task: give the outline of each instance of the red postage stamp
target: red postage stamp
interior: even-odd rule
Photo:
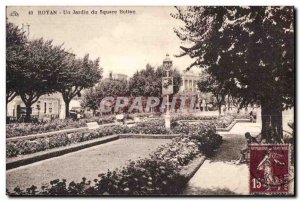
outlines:
[[[250,172],[250,194],[289,194],[289,173],[290,153],[289,145],[285,144],[262,144],[260,145],[250,145],[250,162],[249,166]]]

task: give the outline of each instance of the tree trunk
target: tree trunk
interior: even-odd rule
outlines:
[[[218,103],[218,105],[219,117],[221,114],[221,104]]]
[[[65,117],[68,118],[70,117],[69,108],[70,101],[77,95],[78,95],[83,88],[81,87],[75,87],[73,90],[72,88],[61,91],[60,91],[62,95],[63,99],[65,103]]]
[[[277,103],[273,100],[271,101],[262,101],[261,108],[262,128],[261,132],[262,134],[262,139],[263,139],[268,143],[282,143],[283,137],[283,133],[282,122],[283,124],[282,117],[282,107],[281,103],[277,101]]]
[[[228,112],[231,108],[230,107],[230,96],[229,94],[227,98],[228,104]]]
[[[219,117],[221,114],[221,100],[220,102],[218,94],[214,94],[216,98],[218,109],[219,113]]]
[[[32,109],[31,106],[33,104],[28,103],[26,105],[25,103],[26,109],[25,117],[24,121],[26,122],[30,122],[31,118]]]
[[[6,117],[8,117],[8,102],[6,100]]]
[[[26,122],[30,122],[31,120],[30,116],[32,112],[32,110],[31,106],[38,100],[41,95],[39,94],[34,95],[32,92],[31,94],[27,96],[29,97],[26,97],[26,94],[21,94],[20,96],[22,100],[26,107],[25,119],[23,120]]]
[[[64,99],[65,105],[65,116],[66,118],[70,118],[69,108],[70,100],[66,99]]]

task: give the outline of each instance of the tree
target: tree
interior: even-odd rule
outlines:
[[[129,84],[129,88],[132,96],[149,96],[158,97],[162,96],[162,79],[165,75],[166,77],[166,72],[161,65],[160,67],[159,67],[155,69],[155,68],[148,64],[147,64],[145,69],[136,72],[130,80]],[[170,76],[173,77],[173,82],[174,88],[173,90],[174,94],[178,92],[182,82],[181,76],[177,69],[171,69],[169,73]]]
[[[25,61],[25,46],[27,42],[27,39],[22,31],[18,27],[11,23],[7,22],[6,23],[6,104],[11,101],[18,95],[16,92],[16,83],[18,82],[17,77],[18,69],[20,69],[22,65]]]
[[[96,99],[98,99],[98,95],[93,88],[91,88],[83,92],[83,98],[81,104],[82,107],[87,107],[93,110],[93,115],[95,115],[96,111],[98,109],[99,103],[98,105],[99,101]]]
[[[85,91],[83,96],[83,100],[82,103],[83,107],[89,107],[95,111],[95,110],[99,109],[102,99],[106,97],[113,97],[115,98],[119,96],[124,97],[129,95],[128,87],[128,83],[126,80],[120,79],[121,80],[115,79],[104,79],[99,82],[95,87]],[[112,101],[112,105],[116,104]]]
[[[124,96],[128,96],[129,95],[128,88],[128,83],[126,80],[122,79],[106,79],[102,81],[99,84],[96,88],[96,92],[101,99],[105,97],[111,96],[112,97]]]
[[[189,47],[181,47],[182,52],[177,56],[183,56],[187,55],[195,60],[188,68],[192,68],[193,66],[206,68],[208,73],[214,76],[217,81],[224,79],[229,80],[230,95],[235,98],[238,98],[241,106],[245,106],[254,103],[260,103],[262,111],[262,137],[268,143],[278,143],[282,142],[283,135],[282,126],[282,111],[294,105],[294,13],[293,7],[197,7],[177,8],[178,12],[172,16],[184,22],[184,26],[174,31],[180,39],[189,43]]]
[[[101,79],[102,75],[102,68],[99,67],[99,58],[93,61],[89,59],[89,54],[85,55],[83,59],[79,59],[75,58],[75,55],[71,54],[66,58],[66,67],[64,71],[66,73],[60,78],[61,84],[58,90],[62,94],[65,105],[65,114],[66,118],[69,118],[69,106],[70,102],[76,95],[80,95],[80,93],[83,89],[92,87]]]
[[[114,108],[116,98],[119,97],[124,97],[129,96],[128,84],[127,80],[121,79],[104,79],[106,80],[102,80],[96,87],[95,90],[97,106],[100,107],[100,104],[103,98],[108,97],[112,97],[115,99],[111,103],[112,108]],[[114,110],[111,111],[114,112]]]
[[[54,46],[51,41],[44,41],[42,38],[40,39],[30,41],[26,44],[24,58],[25,58],[22,64],[17,66],[16,70],[14,72],[14,77],[16,81],[14,85],[16,92],[20,96],[26,107],[26,112],[25,121],[30,121],[31,107],[41,96],[45,94],[49,94],[55,92],[59,86],[58,78],[63,71],[64,67],[64,59],[67,54],[61,46]]]
[[[225,98],[227,94],[226,88],[226,83],[225,81],[221,82],[210,76],[201,77],[204,78],[200,80],[197,84],[200,91],[206,93],[212,93],[213,95],[216,99],[217,104],[219,113],[220,116],[221,114],[221,107],[225,102]]]

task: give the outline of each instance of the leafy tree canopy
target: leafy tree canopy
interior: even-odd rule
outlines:
[[[132,96],[151,96],[158,97],[162,95],[162,78],[166,76],[166,72],[162,66],[160,66],[157,68],[152,67],[151,65],[147,64],[146,68],[142,70],[136,72],[130,80],[129,84],[129,88]],[[171,69],[169,73],[169,76],[173,77],[174,93],[174,94],[178,92],[182,82],[181,76],[177,69]]]
[[[172,15],[184,22],[184,26],[177,29],[175,31],[179,38],[189,44],[189,47],[181,47],[182,51],[179,56],[189,55],[195,61],[188,67],[190,68],[194,66],[206,68],[208,73],[212,74],[219,80],[227,80],[229,93],[237,97],[242,98],[245,104],[257,101],[266,100],[272,98],[267,96],[273,96],[275,92],[280,102],[284,103],[284,108],[293,106],[294,100],[294,24],[293,7],[225,7],[199,7],[177,8],[178,13]]]
[[[93,87],[102,77],[102,69],[99,65],[99,58],[93,60],[89,59],[89,55],[88,54],[81,58],[76,58],[74,54],[69,54],[65,59],[65,68],[62,74],[58,78],[58,83],[60,83],[60,87],[59,87],[58,91],[62,93],[63,98],[66,105],[66,117],[69,117],[69,103],[76,95],[80,95],[80,93],[83,89]]]
[[[262,110],[262,137],[269,142],[281,142],[283,137],[282,130],[282,110],[294,106],[294,7],[240,7],[236,6],[226,7],[225,6],[215,7],[191,7],[181,8],[177,7],[177,13],[172,15],[175,18],[181,20],[185,25],[174,30],[180,39],[187,43],[186,47],[181,46],[181,53],[177,56],[183,56],[187,55],[195,60],[188,68],[197,67],[205,68],[207,72],[215,78],[220,83],[227,83],[223,87],[232,97],[240,99],[241,105],[247,105],[253,103],[260,103]]]
[[[16,91],[17,75],[18,71],[25,61],[25,46],[27,42],[27,39],[22,31],[18,27],[11,23],[7,22],[6,25],[6,101],[9,102],[14,99],[17,94]]]

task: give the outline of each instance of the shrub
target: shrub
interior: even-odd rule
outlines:
[[[158,120],[150,120],[152,121],[141,122],[137,123],[134,129],[138,131],[138,133],[145,134],[167,134],[168,132],[165,127],[164,121]]]
[[[196,138],[198,142],[198,147],[201,152],[205,154],[210,156],[211,155],[215,152],[213,151],[220,146],[222,142],[222,137],[219,135],[215,134],[211,134],[208,132],[209,133],[200,134],[200,136],[198,132],[198,135],[192,135],[191,138]]]
[[[166,145],[163,145],[156,150],[151,156],[151,158],[154,158],[158,160],[169,161],[170,161],[178,166],[183,166],[188,164],[194,157],[200,153],[197,146],[197,142],[195,140],[191,140],[187,137],[186,136],[182,136],[173,139],[172,142]]]
[[[17,148],[15,143],[7,143],[6,146],[6,155],[8,158],[17,156],[19,152]]]
[[[174,133],[185,133],[188,139],[192,142],[196,142],[200,151],[206,154],[206,155],[213,154],[213,150],[214,150],[219,147],[219,146],[222,142],[222,138],[221,136],[216,134],[216,127],[214,122],[201,122],[201,123],[189,125],[187,124],[182,124],[178,126],[176,126],[173,130]]]

